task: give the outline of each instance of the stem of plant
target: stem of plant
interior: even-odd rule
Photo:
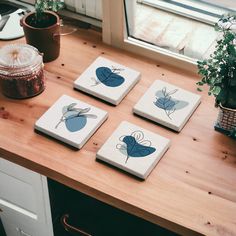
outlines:
[[[61,118],[55,127],[56,130],[62,121],[63,122],[65,120],[64,117],[68,111],[66,111],[62,116]]]

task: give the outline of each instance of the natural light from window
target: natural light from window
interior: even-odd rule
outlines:
[[[180,1],[174,0],[169,0],[165,1],[159,0],[133,0],[135,1],[126,0],[125,5],[127,17],[127,22],[128,36],[135,39],[157,46],[162,49],[196,60],[206,58],[213,52],[216,43],[217,35],[213,26],[217,22],[221,15],[236,10],[236,2],[233,0],[227,0],[223,1],[217,0],[206,0],[202,1],[192,0],[184,0]]]

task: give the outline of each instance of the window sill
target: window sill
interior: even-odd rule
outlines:
[[[157,60],[160,62],[164,62],[165,64],[170,65],[179,69],[190,72],[194,74],[197,74],[197,64],[196,60],[190,58],[183,55],[181,55],[177,54],[165,49],[152,45],[130,37],[127,37],[124,41],[123,49],[133,52],[133,53],[141,55],[152,59]]]

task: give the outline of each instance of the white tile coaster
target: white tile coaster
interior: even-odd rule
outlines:
[[[117,106],[121,101],[128,93],[132,88],[139,80],[141,76],[140,72],[134,70],[129,68],[102,57],[98,57],[82,74],[74,83],[74,88],[75,88],[84,92],[92,95],[108,102]]]
[[[161,136],[157,134],[125,121],[124,120],[108,139],[96,154],[96,158],[103,161],[115,166],[136,176],[145,180],[152,170],[170,146],[170,140]]]
[[[105,111],[81,101],[66,95],[62,95],[36,122],[35,125],[35,129],[40,131],[59,140],[79,149],[80,149],[99,127],[108,117],[108,113]]]
[[[200,96],[160,80],[156,80],[145,93],[133,108],[133,112],[139,115],[172,129],[176,131],[180,132],[194,111],[200,103]]]

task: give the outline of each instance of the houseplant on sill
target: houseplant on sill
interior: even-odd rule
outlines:
[[[59,9],[63,8],[64,4],[63,0],[35,0],[35,11],[28,14],[21,19],[21,25],[24,31],[27,43],[37,48],[43,55],[44,62],[48,62],[54,60],[59,56],[60,50],[60,21],[59,17],[56,13]]]
[[[223,133],[231,136],[235,138],[236,128],[236,16],[232,15],[224,15],[218,22],[215,26],[215,29],[220,32],[220,37],[217,41],[215,51],[211,54],[209,59],[206,59],[202,61],[198,61],[198,65],[199,73],[202,77],[201,81],[196,84],[200,86],[206,84],[209,86],[209,90],[208,95],[215,95],[215,105],[219,108],[219,112],[217,121],[215,125],[215,129]]]

